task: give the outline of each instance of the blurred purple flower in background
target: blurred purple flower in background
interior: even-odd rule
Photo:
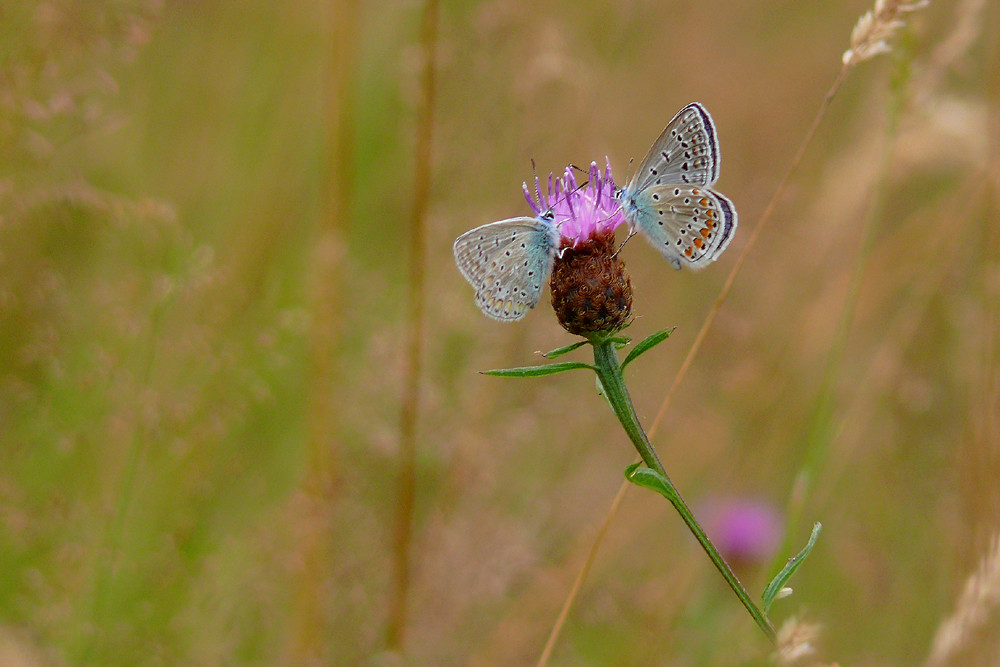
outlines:
[[[741,497],[714,498],[705,503],[701,513],[706,531],[722,555],[735,566],[745,567],[760,564],[771,559],[779,545],[782,534],[782,517],[772,503],[758,498]]]

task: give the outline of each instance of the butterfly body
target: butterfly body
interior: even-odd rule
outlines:
[[[551,271],[560,241],[560,236],[550,213],[536,217],[518,217],[487,224],[469,231],[457,238],[453,247],[457,265],[461,273],[476,291],[476,303],[485,315],[501,321],[517,321],[538,303],[544,285]]]
[[[728,245],[737,225],[737,214],[731,200],[710,188],[718,178],[720,161],[718,140],[713,121],[705,108],[700,103],[692,103],[677,113],[654,143],[635,173],[616,195],[628,224],[645,237],[677,270],[683,266],[698,269],[714,261]]]

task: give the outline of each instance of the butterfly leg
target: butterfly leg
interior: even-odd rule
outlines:
[[[637,232],[634,228],[630,228],[629,234],[626,238],[614,253],[612,257],[617,257],[618,254],[629,240],[634,236],[635,236]]]

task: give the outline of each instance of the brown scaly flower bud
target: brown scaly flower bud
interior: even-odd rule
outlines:
[[[632,289],[624,261],[617,255],[614,231],[600,230],[575,246],[565,240],[555,261],[550,281],[552,305],[560,324],[572,334],[587,336],[599,332],[613,333],[623,328],[629,321],[632,302]]]

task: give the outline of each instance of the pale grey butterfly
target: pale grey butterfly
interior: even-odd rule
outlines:
[[[466,232],[456,239],[453,248],[457,265],[462,274],[476,291],[476,303],[485,315],[501,321],[517,321],[538,303],[544,285],[553,266],[560,239],[551,211],[547,211],[536,217],[517,217],[487,224]]]
[[[737,226],[737,214],[731,200],[709,188],[719,177],[720,155],[717,135],[711,116],[700,103],[692,103],[680,110],[669,123],[654,143],[634,174],[616,195],[622,207],[622,211],[632,230],[641,233],[678,270],[683,264],[694,269],[699,269],[714,261],[727,247]]]

